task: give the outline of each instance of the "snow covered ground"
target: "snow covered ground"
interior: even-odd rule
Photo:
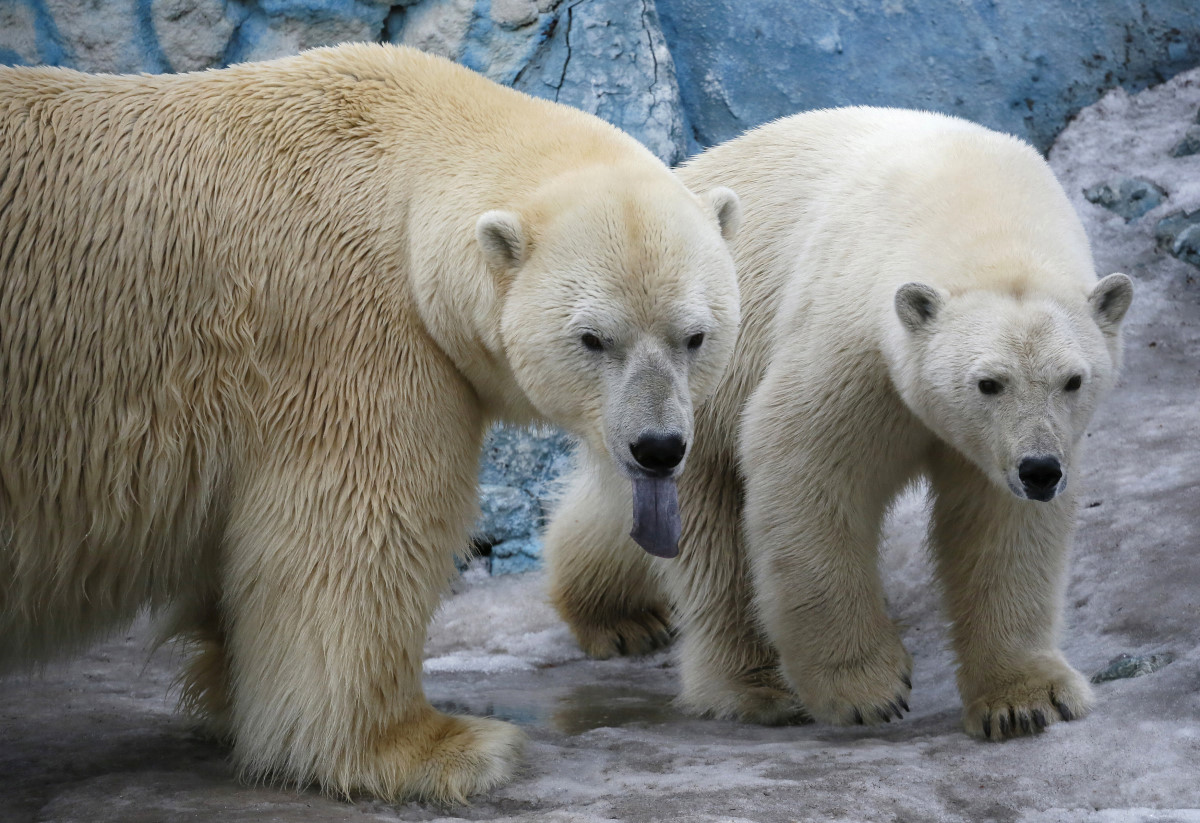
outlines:
[[[798,820],[1200,823],[1200,271],[1157,249],[1153,228],[1166,214],[1200,209],[1200,156],[1170,157],[1200,108],[1199,69],[1134,97],[1115,91],[1077,117],[1056,143],[1050,159],[1091,230],[1100,274],[1121,270],[1133,276],[1139,290],[1127,326],[1126,376],[1092,425],[1065,626],[1067,656],[1086,673],[1101,671],[1116,654],[1174,654],[1175,661],[1151,675],[1097,684],[1098,705],[1087,719],[1055,725],[1038,737],[988,745],[963,735],[945,627],[920,539],[924,517],[920,498],[907,499],[888,526],[887,578],[892,613],[906,624],[905,640],[915,659],[912,713],[904,721],[877,728],[759,727],[684,717],[671,707],[677,675],[669,652],[637,660],[587,661],[546,601],[540,573],[498,578],[469,574],[438,616],[427,647],[426,686],[438,706],[503,717],[524,726],[531,738],[523,772],[514,782],[466,807],[340,803],[311,793],[239,785],[221,751],[194,737],[172,710],[175,661],[168,650],[145,656],[145,625],[39,677],[0,680],[0,821],[427,821],[482,820],[584,823],[615,821],[773,822]],[[1083,189],[1124,176],[1146,177],[1167,191],[1164,203],[1132,223],[1084,199]]]

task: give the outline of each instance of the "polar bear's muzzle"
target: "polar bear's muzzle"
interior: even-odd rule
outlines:
[[[624,475],[631,480],[633,495],[633,528],[630,535],[644,550],[658,557],[670,558],[677,556],[681,525],[676,480],[685,465],[692,428],[692,409],[687,376],[687,360],[660,340],[649,339],[634,347],[610,385],[610,401],[606,415],[606,445]]]

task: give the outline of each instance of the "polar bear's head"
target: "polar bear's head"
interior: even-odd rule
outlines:
[[[893,377],[905,402],[936,433],[999,484],[1021,498],[1047,502],[1063,491],[1069,481],[1074,451],[1100,399],[1114,381],[1120,360],[1120,325],[1132,298],[1132,283],[1125,274],[1112,274],[1099,281],[1092,290],[1068,297],[1036,292],[1022,294],[974,289],[958,295],[920,283],[906,283],[895,292],[894,307],[900,322],[903,353],[893,360]]]
[[[490,267],[501,280],[503,349],[518,384],[540,415],[580,437],[597,453],[607,452],[620,471],[631,478],[672,478],[683,470],[691,443],[693,407],[714,390],[730,359],[740,320],[739,296],[732,259],[726,245],[736,228],[741,209],[735,193],[719,187],[698,198],[669,175],[623,174],[607,166],[558,177],[521,211],[490,211],[479,218],[475,233]]]

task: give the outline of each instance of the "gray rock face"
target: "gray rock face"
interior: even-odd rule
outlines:
[[[661,32],[653,0],[634,2],[627,0],[586,0],[561,3],[557,24],[526,67],[514,77],[514,86],[531,94],[556,100],[592,113],[628,131],[669,165],[683,160],[686,150],[679,89],[671,56]]]
[[[37,14],[29,4],[4,2],[0,4],[0,64],[35,64],[41,62],[42,56],[37,37]]]
[[[1191,212],[1181,211],[1168,215],[1158,222],[1155,228],[1155,235],[1160,245],[1175,257],[1200,268],[1200,210]]]
[[[1109,209],[1123,217],[1128,221],[1139,218],[1162,203],[1166,196],[1166,191],[1152,181],[1141,178],[1124,177],[1111,182],[1095,185],[1084,190],[1085,197],[1091,202]]]
[[[221,65],[224,61],[229,42],[238,24],[236,9],[232,9],[222,0],[158,0],[151,4],[151,25],[164,61],[172,72],[194,71]]]
[[[480,486],[481,515],[476,530],[476,548],[486,548],[490,554],[492,574],[500,574],[528,570],[540,566],[541,545],[536,530],[544,517],[539,503],[528,491],[513,486],[484,484]]]
[[[1028,139],[1044,151],[1072,113],[1096,100],[1103,89],[1120,85],[1140,89],[1196,65],[1200,58],[1200,20],[1194,0],[1116,0],[1099,4],[1088,0],[1061,0],[963,3],[958,0],[805,0],[657,0],[665,35],[675,58],[683,100],[694,139],[701,147],[718,143],[780,115],[821,107],[867,104],[925,108],[965,117]]]
[[[1200,152],[1200,123],[1189,126],[1183,138],[1172,151],[1172,156],[1177,157],[1182,157],[1194,155]]]
[[[391,5],[384,0],[226,0],[226,6],[238,23],[226,49],[224,63],[269,59],[294,54],[304,49],[347,42],[376,41],[380,39]]]
[[[118,0],[84,3],[73,0],[6,0],[0,4],[0,62],[65,65],[93,71],[182,71],[289,54],[304,48],[355,40],[402,42],[448,56],[505,83],[591,111],[630,131],[668,162],[776,117],[816,107],[867,103],[929,108],[956,114],[1026,137],[1044,149],[1073,112],[1095,100],[1102,89],[1120,85],[1139,89],[1200,62],[1200,19],[1191,0],[1095,3],[1085,0],[968,4],[953,0],[867,2],[862,0],[424,0]]]
[[[499,82],[536,96],[571,105],[600,117],[634,135],[666,163],[681,161],[686,149],[679,93],[672,58],[660,31],[654,0],[490,0],[425,0],[391,12],[386,25],[389,41],[410,45],[454,59]]]
[[[1175,660],[1175,655],[1169,651],[1164,653],[1139,656],[1123,653],[1111,659],[1105,668],[1095,674],[1091,678],[1091,683],[1098,684],[1123,679],[1143,676],[1154,673]]]
[[[492,574],[502,574],[528,570],[540,566],[541,550],[540,530],[551,508],[557,480],[570,464],[571,441],[564,433],[549,428],[537,430],[498,426],[489,433],[481,460],[481,515],[475,530],[475,546],[490,551]]]

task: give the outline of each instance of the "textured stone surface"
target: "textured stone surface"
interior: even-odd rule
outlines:
[[[475,531],[476,548],[487,550],[491,555],[490,568],[495,575],[526,570],[540,566],[541,544],[539,533],[553,502],[556,480],[569,467],[571,440],[562,432],[548,428],[528,429],[500,426],[489,432],[481,460],[481,516]]]
[[[653,0],[426,0],[393,12],[386,23],[389,41],[410,45],[454,59],[503,84],[588,111],[630,132],[669,164],[683,158],[685,145],[679,93],[670,52],[661,34]]]
[[[41,61],[41,56],[38,46],[36,30],[37,18],[33,8],[28,4],[11,0],[0,0],[0,64],[34,64]]]
[[[109,3],[73,0],[44,0],[40,3],[30,3],[31,7],[41,12],[38,23],[53,31],[48,37],[61,54],[58,60],[50,59],[41,61],[81,67],[98,72],[164,71],[167,66],[161,54],[148,35],[145,19],[140,15],[137,0],[119,0]],[[39,47],[44,39],[39,36]]]
[[[921,107],[954,113],[1027,137],[1044,149],[1071,114],[1112,86],[1143,87],[1200,63],[1200,19],[1191,0],[1063,0],[963,3],[958,0],[811,0],[489,0],[75,0],[0,0],[0,62],[61,64],[96,71],[179,71],[289,54],[302,48],[354,40],[384,40],[412,45],[453,58],[501,82],[592,111],[630,131],[667,161],[776,117],[816,107],[864,103]]]
[[[558,8],[558,22],[523,71],[517,73],[512,84],[528,93],[562,102],[590,112],[630,132],[667,163],[674,164],[685,157],[686,146],[679,92],[672,56],[661,33],[653,0],[588,0],[572,2],[565,0]]]
[[[1175,212],[1164,217],[1155,225],[1155,236],[1159,243],[1173,256],[1187,263],[1200,267],[1200,210],[1190,212],[1184,211]]]
[[[549,503],[553,493],[555,479],[569,463],[570,438],[558,431],[547,427],[529,429],[504,426],[497,426],[490,432],[484,448],[480,479],[481,484],[502,485],[515,484],[529,492],[544,510]]]
[[[1177,258],[1194,266],[1200,267],[1200,222],[1194,222],[1181,230],[1174,238],[1170,245],[1170,251]]]
[[[540,568],[542,564],[542,545],[540,540],[535,534],[519,538],[506,540],[492,546],[489,569],[491,574],[500,575],[526,572]]]
[[[1200,20],[1194,0],[1120,0],[1098,3],[1087,0],[1052,0],[1021,2],[932,0],[657,0],[665,35],[674,56],[684,104],[694,139],[701,145],[712,145],[782,114],[835,105],[870,104],[925,108],[963,116],[1026,138],[1045,149],[1073,112],[1097,99],[1103,89],[1121,85],[1139,89],[1200,63]]]
[[[478,551],[486,550],[490,557],[490,570],[494,575],[526,571],[540,566],[541,544],[537,530],[545,518],[541,503],[526,489],[510,485],[481,484],[480,489],[481,514],[476,529],[475,545]],[[531,481],[527,475],[516,472],[504,473],[493,467],[485,467],[485,473],[492,475],[503,475],[505,480],[518,483]]]
[[[1143,676],[1154,673],[1173,662],[1176,656],[1170,652],[1145,655],[1131,655],[1127,653],[1123,653],[1111,659],[1104,668],[1091,677],[1091,682],[1097,684],[1104,683],[1116,680]]]
[[[304,49],[353,41],[375,41],[380,39],[390,8],[389,3],[372,0],[227,0],[227,6],[236,8],[238,26],[226,50],[226,63],[268,59],[293,54]]]
[[[1123,177],[1116,180],[1090,187],[1084,190],[1085,197],[1091,202],[1106,208],[1129,220],[1137,219],[1158,206],[1164,201],[1166,194],[1165,190],[1152,181],[1141,178]]]
[[[151,19],[163,57],[171,70],[177,72],[194,71],[221,65],[225,61],[227,48],[238,23],[239,16],[222,0],[157,0],[151,4]]]
[[[1194,124],[1189,126],[1180,142],[1175,147],[1172,151],[1172,156],[1177,157],[1182,157],[1194,155],[1200,152],[1200,124]]]

